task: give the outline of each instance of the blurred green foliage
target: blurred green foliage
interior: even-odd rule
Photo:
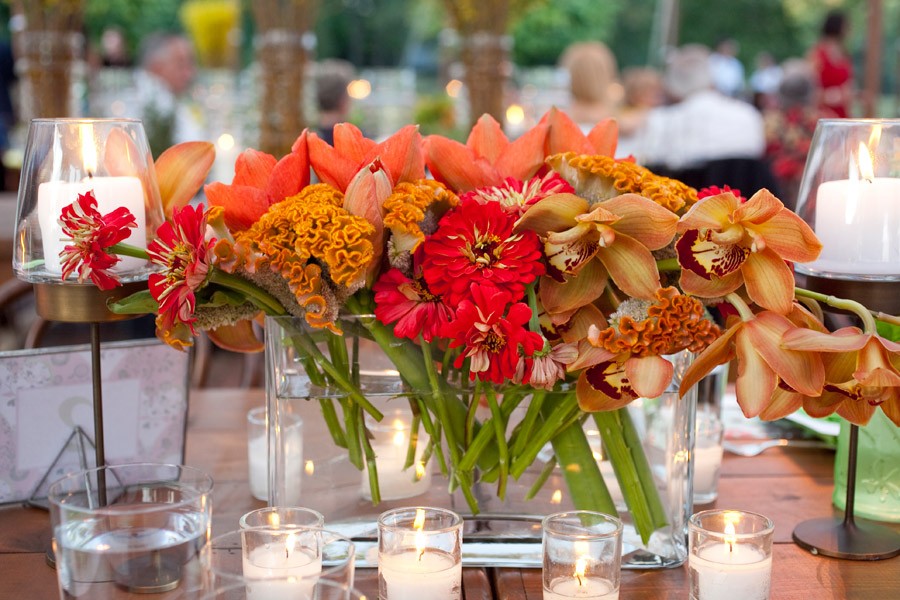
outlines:
[[[120,29],[124,34],[130,54],[137,63],[141,39],[149,33],[159,31],[182,31],[178,14],[183,0],[88,0],[85,3],[84,23],[85,31],[91,43],[96,43],[100,38],[104,30],[114,27]]]
[[[512,33],[514,44],[513,57],[516,64],[522,66],[551,65],[556,63],[558,58],[568,45],[575,42],[589,40],[609,40],[616,26],[616,17],[628,3],[624,0],[608,0],[601,2],[594,0],[556,0],[552,2],[542,2],[515,19]]]

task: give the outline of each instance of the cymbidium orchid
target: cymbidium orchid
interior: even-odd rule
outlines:
[[[745,285],[749,297],[760,306],[783,315],[791,311],[794,295],[794,279],[791,269],[784,261],[806,262],[814,260],[823,247],[809,226],[764,188],[743,204],[733,193],[727,192],[701,199],[678,221],[678,231],[681,235],[676,245],[678,260],[682,268],[680,285],[685,292],[707,298],[722,297]]]

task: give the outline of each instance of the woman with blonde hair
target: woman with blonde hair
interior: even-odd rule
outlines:
[[[618,72],[616,60],[610,49],[599,41],[575,43],[565,50],[560,60],[560,65],[569,71],[571,100],[568,113],[581,128],[588,132],[598,121],[614,115],[622,94],[622,87],[618,80]]]

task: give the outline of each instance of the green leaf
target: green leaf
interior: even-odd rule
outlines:
[[[118,314],[144,314],[157,313],[159,309],[159,305],[148,290],[142,290],[119,300],[108,304],[108,307],[111,312]]]
[[[886,339],[896,342],[900,342],[900,326],[890,323],[882,321],[876,321],[877,331],[879,335]]]
[[[242,306],[248,302],[246,297],[241,293],[225,289],[215,289],[208,297],[202,301],[198,301],[197,307],[212,308],[227,306]]]

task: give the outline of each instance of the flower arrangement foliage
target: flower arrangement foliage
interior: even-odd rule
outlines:
[[[503,490],[508,477],[521,475],[543,445],[552,441],[559,464],[579,466],[579,476],[567,478],[576,506],[616,512],[594,463],[575,443],[587,414],[592,412],[611,450],[626,499],[644,540],[665,520],[649,488],[646,461],[629,454],[625,442],[633,429],[623,408],[638,397],[659,397],[672,382],[673,364],[665,357],[683,350],[699,354],[681,381],[682,394],[719,364],[738,359],[737,399],[746,417],[780,418],[802,407],[816,417],[836,412],[853,423],[865,424],[878,408],[900,426],[900,345],[877,335],[876,320],[897,323],[897,317],[875,315],[859,304],[797,289],[789,262],[813,261],[822,249],[811,228],[765,189],[747,198],[729,187],[697,190],[626,160],[614,159],[616,123],[604,120],[586,136],[563,112],[552,110],[530,131],[510,142],[494,119],[482,116],[464,144],[439,136],[421,137],[411,125],[378,144],[349,123],[336,126],[334,147],[305,130],[282,159],[249,149],[237,158],[233,182],[206,185],[210,208],[177,208],[143,256],[160,267],[146,291],[115,304],[114,311],[156,311],[159,338],[182,349],[204,328],[217,343],[236,350],[261,349],[246,321],[262,314],[302,317],[310,327],[340,335],[340,314],[374,314],[364,328],[394,361],[405,383],[420,395],[414,408],[435,444],[430,449],[477,510],[470,486],[476,465]],[[307,353],[313,372],[344,389],[353,407],[342,426],[333,409],[325,414],[336,442],[347,447],[354,464],[373,463],[357,410],[381,416],[359,391],[338,352],[325,356],[298,330],[295,343]],[[67,269],[106,275],[123,245],[107,230],[124,224],[121,215],[98,216],[90,201],[80,197],[63,218],[80,213],[97,226],[89,251],[77,235]],[[827,332],[817,302],[852,311],[864,325]],[[507,435],[509,413],[528,395],[531,399],[524,421]],[[485,400],[492,418],[475,425],[473,408]],[[547,390],[569,390],[562,401],[542,403]],[[449,385],[453,373],[464,383],[463,395]],[[373,498],[378,500],[375,468]],[[443,456],[442,435],[450,456]]]

